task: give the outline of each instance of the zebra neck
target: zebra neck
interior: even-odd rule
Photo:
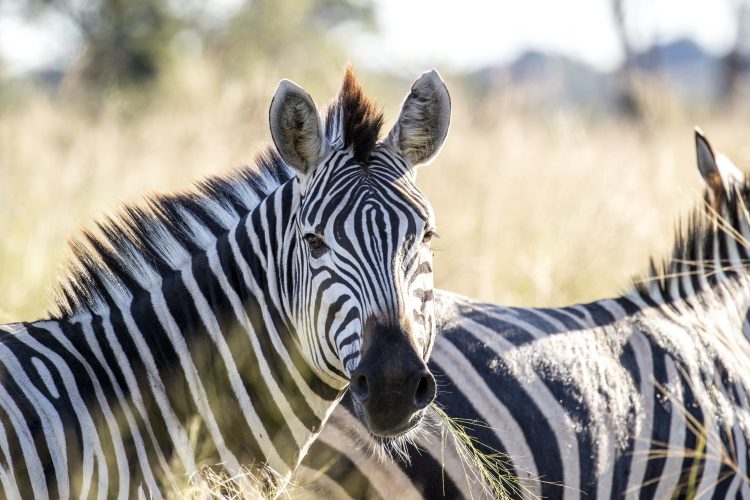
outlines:
[[[237,228],[216,237],[215,241],[193,256],[183,268],[162,273],[147,289],[119,294],[95,313],[80,313],[71,317],[28,325],[30,336],[54,344],[49,353],[70,357],[71,376],[83,385],[98,386],[100,391],[79,391],[87,409],[106,406],[116,422],[126,422],[116,431],[102,432],[98,439],[123,439],[126,449],[142,450],[140,470],[132,473],[147,484],[155,480],[190,477],[203,467],[219,465],[234,474],[261,473],[273,483],[284,483],[320,430],[341,395],[341,387],[325,382],[302,354],[293,327],[282,307],[274,254],[280,246],[278,239],[289,221],[282,217],[262,219],[273,207],[274,195],[239,220]],[[52,375],[44,380],[57,380],[63,368],[45,354],[40,354],[41,363]]]
[[[152,387],[165,387],[155,411],[172,422],[165,426],[186,471],[206,465],[220,464],[241,474],[243,467],[260,465],[271,468],[270,478],[282,482],[298,464],[301,454],[314,439],[338,398],[341,390],[324,382],[301,353],[294,329],[283,308],[275,262],[288,221],[277,205],[292,188],[288,186],[278,190],[242,218],[234,229],[221,235],[202,252],[192,257],[190,266],[162,278],[162,286],[137,299],[126,309],[120,308],[123,320],[120,326],[136,337],[140,334],[152,343],[138,355]],[[197,424],[207,440],[198,446],[208,451],[194,461],[196,447],[181,437]],[[149,352],[160,356],[150,367],[145,361]]]

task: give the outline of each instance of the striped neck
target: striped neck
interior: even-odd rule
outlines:
[[[109,294],[97,304],[96,310],[84,309],[72,315],[27,325],[32,338],[56,343],[54,351],[71,352],[80,361],[74,377],[87,377],[101,386],[101,393],[114,395],[108,403],[116,420],[128,423],[119,427],[127,447],[134,447],[139,453],[141,471],[131,471],[131,479],[140,478],[151,490],[162,481],[179,484],[205,466],[221,466],[231,474],[240,474],[249,466],[251,475],[270,467],[272,482],[284,484],[329,416],[343,389],[342,381],[323,375],[308,362],[289,316],[284,286],[284,266],[291,211],[299,187],[291,180],[266,197],[225,232],[201,234],[201,247],[192,253],[179,268],[150,273],[147,280]],[[99,398],[99,391],[88,391],[89,398]]]

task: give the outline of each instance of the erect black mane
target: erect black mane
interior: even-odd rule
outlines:
[[[715,263],[719,261],[724,269],[724,274],[735,274],[737,269],[728,270],[731,257],[729,250],[725,244],[714,244],[721,238],[737,238],[739,247],[750,246],[739,234],[742,227],[748,227],[750,223],[748,211],[750,207],[750,179],[746,178],[741,185],[736,184],[729,193],[724,204],[726,208],[723,214],[719,215],[706,210],[705,202],[693,210],[685,221],[679,221],[675,233],[675,243],[670,257],[661,261],[650,259],[649,272],[644,276],[635,276],[632,281],[635,292],[646,298],[657,289],[663,297],[670,297],[669,292],[675,280],[680,280],[686,273],[690,273],[694,289],[699,292],[701,288],[699,279],[702,275],[711,284],[716,283],[718,275]]]
[[[328,137],[332,138],[338,131],[343,141],[342,148],[351,148],[355,160],[365,162],[377,143],[383,122],[383,114],[372,99],[366,96],[352,69],[348,66],[338,97],[328,109],[326,120],[326,129]]]

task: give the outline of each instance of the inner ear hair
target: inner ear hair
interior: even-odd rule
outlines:
[[[282,154],[288,155],[291,161],[304,173],[314,166],[320,156],[320,147],[321,125],[316,111],[310,109],[302,96],[296,95],[290,95],[286,106],[282,109],[280,117],[280,132],[285,150]]]
[[[310,96],[302,89],[291,81],[283,80],[280,84],[273,98],[269,112],[269,119],[272,137],[275,145],[284,162],[300,174],[307,174],[320,160],[324,152],[325,143],[321,118]]]

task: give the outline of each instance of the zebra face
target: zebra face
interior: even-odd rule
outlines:
[[[367,165],[358,164],[348,153],[332,158],[329,173],[313,180],[300,210],[299,236],[306,242],[300,248],[307,266],[300,274],[308,293],[303,308],[313,313],[315,320],[311,328],[333,348],[334,359],[328,361],[351,380],[351,392],[371,430],[379,434],[397,433],[413,426],[413,420],[435,397],[435,383],[426,366],[434,336],[432,292],[432,253],[430,243],[435,226],[431,207],[413,183],[413,176],[402,160],[385,149],[372,154]],[[390,423],[397,415],[399,422]]]
[[[299,340],[312,365],[328,376],[349,384],[357,412],[373,435],[396,437],[416,426],[435,395],[435,382],[426,365],[434,340],[432,264],[431,240],[436,229],[432,207],[415,185],[415,166],[429,161],[437,152],[447,133],[451,104],[443,81],[433,70],[416,81],[404,103],[398,121],[384,141],[376,141],[382,118],[349,71],[336,104],[329,110],[325,130],[310,97],[291,83],[282,83],[271,107],[271,131],[282,158],[294,169],[299,180],[299,198],[291,239],[295,251],[292,302]]]

